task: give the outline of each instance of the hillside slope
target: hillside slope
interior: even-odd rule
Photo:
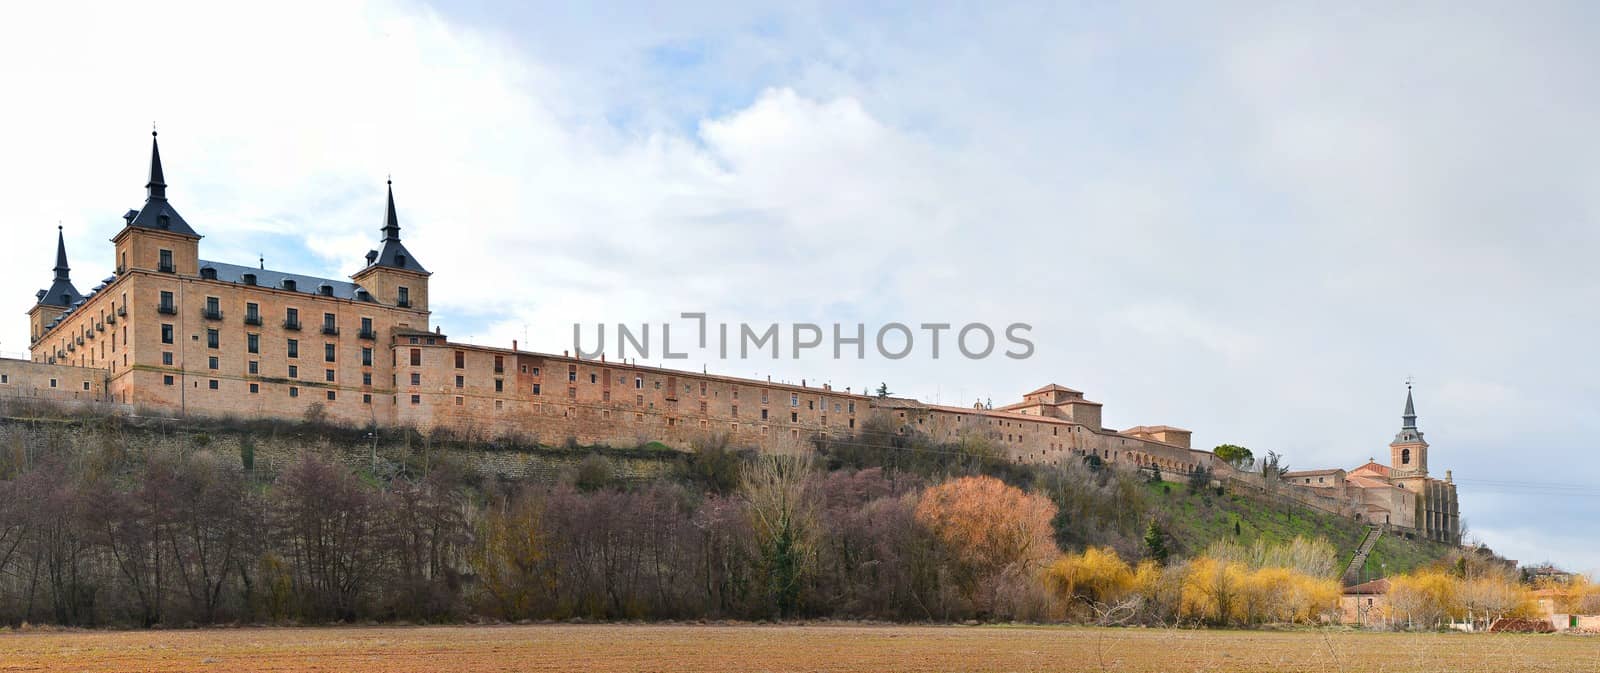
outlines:
[[[1272,500],[1262,495],[1240,490],[1226,490],[1220,497],[1210,490],[1192,494],[1183,484],[1149,484],[1149,501],[1155,518],[1163,523],[1169,536],[1183,553],[1197,553],[1217,539],[1230,539],[1248,545],[1260,538],[1268,542],[1285,542],[1297,536],[1325,538],[1339,550],[1341,567],[1350,559],[1364,535],[1365,526],[1355,520],[1330,514],[1301,505]],[[1454,548],[1447,544],[1386,534],[1380,540],[1366,563],[1365,578],[1405,572],[1445,557]]]

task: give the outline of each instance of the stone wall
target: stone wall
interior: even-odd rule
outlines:
[[[684,453],[667,449],[504,447],[439,442],[429,443],[401,432],[381,432],[375,445],[360,432],[337,429],[322,430],[301,424],[254,424],[234,427],[165,421],[132,421],[107,415],[58,419],[0,418],[0,449],[12,454],[20,449],[36,452],[50,448],[74,447],[81,451],[99,449],[137,453],[153,451],[208,451],[227,461],[240,462],[241,446],[248,441],[253,447],[255,472],[267,480],[308,452],[353,468],[370,468],[375,447],[381,473],[392,473],[403,468],[415,474],[423,465],[454,461],[487,478],[552,484],[593,454],[610,461],[615,478],[627,481],[646,481],[665,474]]]

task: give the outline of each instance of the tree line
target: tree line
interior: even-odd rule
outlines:
[[[41,443],[0,436],[0,622],[92,626],[174,626],[239,623],[430,622],[566,619],[872,619],[902,621],[1057,620],[1110,623],[1240,623],[1307,618],[1325,598],[1334,552],[1324,543],[1296,542],[1289,551],[1215,546],[1186,560],[1148,511],[1149,475],[1090,463],[1019,467],[981,438],[941,444],[870,421],[857,436],[767,453],[739,450],[716,438],[702,443],[659,478],[642,482],[619,481],[605,458],[594,454],[553,483],[487,478],[439,454],[422,470],[343,465],[311,449],[273,476],[256,473],[250,452],[225,456],[207,447],[104,436]],[[1206,476],[1185,475],[1191,491],[1209,490]]]

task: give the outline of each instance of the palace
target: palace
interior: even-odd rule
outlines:
[[[974,432],[990,439],[1017,462],[1053,463],[1090,458],[1172,474],[1210,471],[1219,477],[1248,483],[1252,477],[1190,446],[1191,431],[1164,425],[1138,426],[1119,431],[1101,426],[1101,404],[1070,388],[1049,384],[1002,408],[945,406],[817,386],[776,383],[557,355],[455,342],[429,320],[429,272],[404,244],[391,184],[378,248],[366,253],[364,267],[344,281],[203,259],[199,234],[169,200],[159,148],[153,137],[145,202],[125,215],[113,242],[114,272],[81,293],[72,282],[63,236],[59,235],[54,278],[30,311],[30,361],[0,359],[0,395],[113,406],[144,415],[324,420],[363,427],[411,427],[427,433],[439,428],[470,437],[634,446],[651,440],[682,448],[705,434],[723,434],[738,443],[763,447],[852,434],[870,415],[888,419],[904,433],[922,432],[937,440],[954,440]],[[1454,485],[1426,478],[1426,445],[1415,430],[1408,397],[1408,425],[1392,468],[1372,465],[1339,476],[1337,490],[1309,483],[1289,490],[1311,503],[1349,516],[1376,517],[1447,540],[1454,530]],[[1449,490],[1449,511],[1389,494],[1368,497],[1369,483],[1420,494]]]

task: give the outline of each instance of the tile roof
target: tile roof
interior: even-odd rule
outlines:
[[[1344,588],[1342,592],[1345,595],[1379,595],[1388,593],[1391,585],[1390,581],[1385,578],[1378,579]]]
[[[1051,383],[1026,394],[1029,395],[1034,395],[1049,392],[1054,392],[1058,391],[1078,394],[1082,394],[1082,391],[1075,390],[1058,384]]]

